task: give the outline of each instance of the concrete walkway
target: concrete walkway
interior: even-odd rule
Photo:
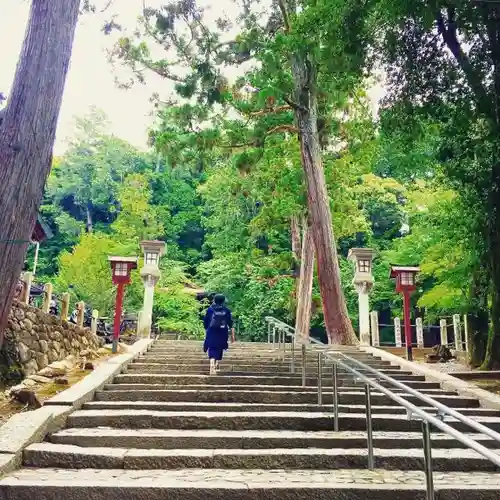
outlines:
[[[420,422],[408,419],[405,411],[380,392],[372,394],[376,470],[367,470],[365,402],[364,386],[340,370],[340,432],[333,433],[331,367],[324,368],[324,406],[318,406],[316,393],[317,357],[312,351],[307,360],[307,387],[302,387],[302,378],[290,372],[290,352],[285,360],[266,344],[237,344],[227,353],[219,375],[210,377],[201,343],[180,341],[158,341],[147,354],[139,358],[122,374],[96,394],[96,398],[68,417],[66,428],[49,436],[45,442],[31,445],[24,451],[24,467],[0,481],[0,500],[67,500],[252,499],[424,500],[426,496]],[[437,500],[499,500],[500,475],[491,463],[446,435],[435,433],[433,437],[433,462]],[[480,408],[477,399],[442,390],[439,385],[358,350],[343,348],[347,352],[495,429],[500,431],[500,411]],[[485,445],[498,449],[498,444],[487,438],[478,438]],[[469,430],[458,422],[448,422],[465,433]],[[423,405],[416,398],[408,397],[414,404]]]

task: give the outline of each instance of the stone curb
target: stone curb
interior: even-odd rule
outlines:
[[[69,406],[74,410],[78,409],[86,403],[91,401],[94,397],[95,393],[113,380],[116,375],[120,373],[133,361],[139,356],[147,351],[154,342],[154,339],[144,339],[138,341],[129,348],[127,353],[112,358],[101,364],[90,374],[70,388],[45,401],[44,405],[58,405]]]
[[[475,385],[459,379],[448,374],[440,372],[419,364],[411,362],[387,352],[373,347],[360,347],[361,351],[372,354],[378,357],[413,373],[419,375],[423,375],[429,380],[440,383],[441,387],[446,390],[452,390],[457,391],[460,396],[470,397],[478,399],[482,407],[492,409],[500,409],[500,396],[480,388]]]
[[[144,339],[137,342],[130,347],[127,353],[113,358],[103,363],[93,372],[72,387],[64,391],[45,402],[43,407],[37,410],[16,414],[0,427],[0,476],[8,473],[20,467],[22,462],[22,454],[24,449],[31,444],[42,441],[47,434],[56,432],[65,426],[67,418],[73,411],[79,408],[85,403],[93,399],[95,392],[108,383],[131,362],[140,355],[147,351],[155,339]]]
[[[34,411],[30,411],[13,415],[5,424],[0,427],[0,476],[20,467],[24,448],[43,439],[47,433],[54,432],[61,429],[65,425],[67,417],[74,410],[70,407],[62,406],[52,406],[48,407],[43,407]]]

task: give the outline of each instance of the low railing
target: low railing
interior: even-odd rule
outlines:
[[[500,467],[500,455],[489,449],[447,424],[443,419],[447,416],[456,419],[482,435],[490,438],[500,443],[500,434],[495,431],[452,409],[415,389],[360,361],[340,352],[318,351],[317,379],[318,395],[318,405],[323,406],[323,371],[324,361],[328,360],[333,363],[332,384],[334,428],[335,433],[339,431],[339,411],[338,368],[342,368],[353,375],[356,381],[363,382],[365,387],[365,394],[368,464],[368,469],[375,469],[371,404],[371,390],[373,389],[385,395],[406,409],[410,420],[415,415],[422,421],[423,448],[426,483],[426,494],[427,500],[435,500],[435,494],[433,476],[431,430],[431,425],[439,429]],[[308,339],[306,343],[302,338],[298,338],[294,328],[272,317],[267,317],[268,327],[268,340],[270,344],[272,337],[274,347],[286,354],[286,337],[290,338],[292,357],[291,370],[294,374],[295,356],[295,350],[294,345],[296,341],[301,342],[302,352],[302,383],[306,386],[307,349],[306,345],[315,344],[328,348],[324,344],[314,339]],[[436,408],[438,413],[437,417],[405,399],[404,395],[411,395],[424,402],[431,407]],[[380,384],[378,380],[383,380],[395,387],[404,391],[403,395],[398,394]],[[360,372],[361,369],[371,374],[374,379]]]

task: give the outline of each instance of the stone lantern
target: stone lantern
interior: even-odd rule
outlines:
[[[143,309],[139,315],[138,322],[138,333],[140,338],[149,338],[152,325],[152,315],[154,296],[154,289],[161,276],[159,268],[159,262],[160,258],[165,252],[165,242],[156,240],[154,241],[141,241],[141,248],[144,254],[144,265],[140,271],[145,287]]]
[[[354,262],[355,266],[355,272],[353,282],[352,282],[358,294],[359,314],[359,336],[361,345],[370,345],[370,332],[369,309],[369,294],[374,282],[372,271],[372,265],[374,254],[374,250],[367,248],[354,248],[349,250],[348,259]]]

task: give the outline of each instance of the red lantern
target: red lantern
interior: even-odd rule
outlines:
[[[412,340],[411,327],[410,304],[410,296],[415,291],[416,287],[415,281],[416,275],[420,270],[420,268],[416,266],[391,266],[390,277],[396,279],[396,291],[403,295],[405,339],[406,344],[407,358],[409,361],[413,361],[412,352]]]
[[[130,277],[132,270],[137,268],[138,257],[125,257],[111,256],[107,257],[112,269],[112,278],[113,284],[117,285],[117,290],[115,306],[113,345],[112,353],[116,353],[117,351],[120,332],[121,318],[123,305],[124,289],[125,285],[129,284],[131,280]]]

